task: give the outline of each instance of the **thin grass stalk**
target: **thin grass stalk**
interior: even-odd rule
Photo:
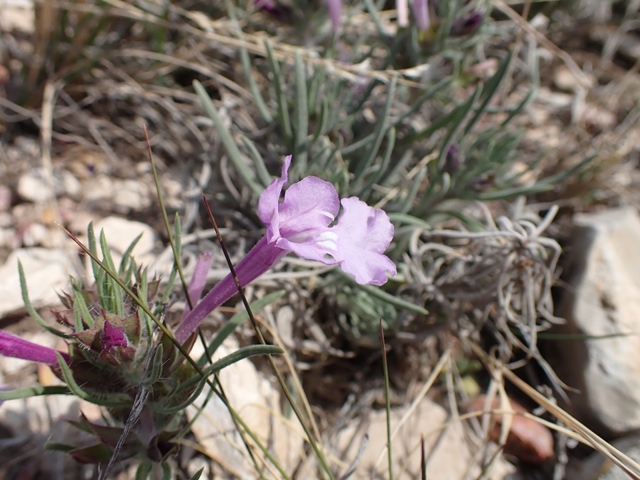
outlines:
[[[151,165],[158,198],[160,205],[167,234],[173,252],[175,264],[179,275],[185,296],[190,309],[193,310],[194,306],[188,290],[188,285],[185,279],[183,271],[181,267],[180,260],[172,234],[163,199],[162,191],[160,185],[148,135],[146,125],[143,125],[148,150],[149,160]]]
[[[393,464],[392,447],[391,416],[390,393],[389,373],[388,369],[386,347],[382,320],[380,317],[379,323],[382,347],[383,370],[385,382],[385,401],[386,415],[387,437],[388,468],[389,480],[393,480]]]

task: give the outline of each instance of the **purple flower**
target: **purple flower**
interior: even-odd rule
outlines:
[[[416,24],[419,30],[425,32],[429,30],[430,24],[429,11],[428,0],[415,0],[412,4],[412,9]]]
[[[473,32],[475,30],[476,30],[482,21],[486,12],[486,11],[483,7],[467,16],[458,18],[453,22],[449,33],[453,36],[463,36]]]
[[[408,0],[396,0],[397,21],[399,27],[408,27]]]
[[[276,3],[272,0],[257,0],[254,2],[254,6],[257,10],[262,9],[272,12],[276,10]]]
[[[336,31],[340,28],[341,22],[340,24],[341,10],[342,4],[341,0],[326,0],[328,10],[332,25],[333,30]]]
[[[359,284],[383,285],[387,280],[387,272],[392,276],[396,274],[395,264],[384,254],[393,237],[394,228],[385,212],[371,208],[356,197],[340,200],[333,185],[316,177],[307,177],[290,187],[285,193],[284,201],[280,203],[281,190],[287,182],[291,156],[287,156],[284,163],[281,178],[273,181],[261,195],[258,212],[261,220],[267,227],[266,234],[235,268],[240,284],[245,286],[270,268],[290,251],[304,258],[316,260],[328,265],[339,264],[345,272],[353,275]],[[183,343],[207,315],[236,293],[237,289],[233,277],[229,275],[210,291],[178,327],[175,334],[177,340]],[[339,213],[341,203],[343,212],[337,224],[329,227]]]
[[[42,346],[28,341],[21,338],[0,330],[0,354],[11,357],[48,364],[54,366],[58,366],[58,361],[56,355],[57,350]],[[67,362],[70,362],[70,357],[65,353],[59,352]]]

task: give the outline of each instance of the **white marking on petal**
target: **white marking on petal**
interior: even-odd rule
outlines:
[[[325,231],[316,238],[317,241],[330,240],[334,242],[337,242],[338,238],[338,234],[332,231]]]
[[[327,250],[333,251],[337,251],[337,245],[334,241],[330,240],[323,240],[321,241],[317,241],[316,244],[317,246],[325,248]]]
[[[329,212],[320,210],[317,211],[317,212],[324,216],[325,216],[331,219],[332,222],[335,218],[335,216]]]

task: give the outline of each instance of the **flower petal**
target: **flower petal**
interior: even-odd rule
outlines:
[[[429,14],[429,9],[428,0],[414,0],[411,6],[416,24],[419,30],[425,32],[429,30],[430,23]]]
[[[328,10],[332,25],[333,30],[336,31],[340,28],[340,20],[342,3],[341,0],[326,0]]]
[[[290,155],[285,158],[282,170],[281,178],[273,181],[264,191],[261,195],[259,202],[258,212],[261,220],[267,227],[267,238],[270,242],[274,237],[279,237],[279,203],[282,187],[288,182],[288,169],[290,165],[292,157]]]
[[[384,253],[393,238],[394,228],[385,212],[379,209],[374,209],[354,196],[341,201],[344,210],[337,225],[330,229],[337,235],[338,249],[333,256],[345,272],[353,275],[358,283],[365,284],[381,285],[387,282],[386,271],[392,276],[396,274],[396,266]]]
[[[307,177],[286,189],[284,202],[279,207],[280,232],[281,236],[293,241],[292,237],[303,235],[310,230],[325,229],[335,218],[339,211],[339,197],[333,185],[316,177]]]

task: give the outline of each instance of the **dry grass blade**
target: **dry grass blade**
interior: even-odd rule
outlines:
[[[518,377],[510,370],[503,366],[499,372],[533,400],[543,407],[550,413],[569,426],[576,432],[583,437],[584,441],[603,454],[632,478],[636,480],[640,480],[640,465],[597,435],[573,417],[546,398]]]

